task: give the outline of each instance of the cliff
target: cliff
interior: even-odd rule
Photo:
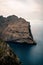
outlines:
[[[0,29],[0,37],[5,41],[11,41],[19,43],[26,43],[31,44],[35,44],[31,31],[31,27],[30,29],[31,25],[30,27],[30,22],[27,22],[25,19],[21,18],[16,17],[18,16],[13,15],[11,16],[9,16],[6,18],[2,16],[0,16],[0,24],[1,22],[0,26],[1,24]]]
[[[4,42],[1,40],[0,41],[0,65],[20,65],[21,63],[18,57],[17,56],[12,50],[9,45]]]

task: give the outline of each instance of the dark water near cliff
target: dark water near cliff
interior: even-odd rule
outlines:
[[[22,63],[22,65],[43,65],[43,24],[32,24],[32,28],[31,26],[33,36],[35,40],[37,43],[37,45],[33,46],[35,45],[31,45],[23,44],[24,45],[20,44],[16,44],[10,43],[9,44],[12,48],[15,53],[17,54],[20,59]]]

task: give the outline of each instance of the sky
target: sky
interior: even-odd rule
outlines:
[[[28,21],[30,21],[32,23],[43,23],[43,0],[0,0],[0,15],[3,15],[5,17],[11,15],[18,15],[16,16],[21,17],[27,20]]]

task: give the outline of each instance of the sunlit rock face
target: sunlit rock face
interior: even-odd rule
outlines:
[[[8,44],[7,44],[1,40],[0,41],[0,65],[21,65],[21,63],[18,57],[17,56],[12,50]]]
[[[11,16],[10,16],[6,18],[5,17],[6,22],[5,26],[4,24],[5,27],[1,35],[1,38],[3,38],[3,40],[8,41],[10,41],[22,43],[34,44],[35,43],[33,39],[32,32],[31,34],[30,22],[27,22],[25,19],[21,18],[16,17],[18,16],[13,15]]]

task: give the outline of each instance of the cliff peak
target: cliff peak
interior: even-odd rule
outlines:
[[[30,22],[28,22],[23,18],[20,17],[19,19],[17,16],[13,15],[11,16],[9,16],[5,19],[3,21],[5,25],[4,24],[2,29],[5,29],[1,31],[2,33],[0,35],[1,35],[1,39],[2,37],[4,41],[13,41],[19,43],[17,42],[22,43],[34,44],[35,43],[31,32],[31,27],[30,29],[31,25],[30,27]],[[0,19],[0,21],[1,21],[1,20]],[[2,22],[2,24],[3,24],[3,23]]]

